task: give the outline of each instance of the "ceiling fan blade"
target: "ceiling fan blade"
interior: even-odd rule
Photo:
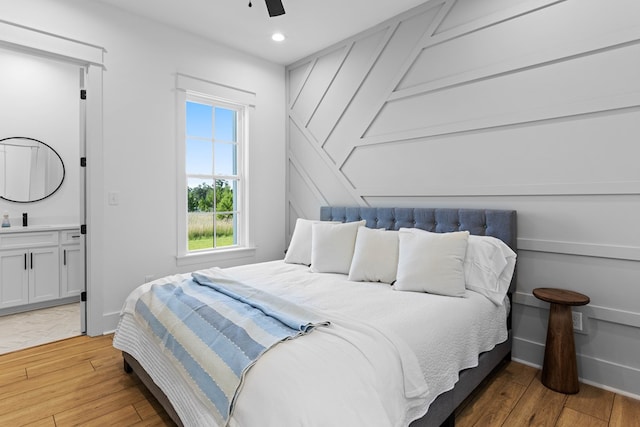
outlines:
[[[279,16],[285,14],[285,11],[281,0],[265,0],[269,15],[271,17]]]

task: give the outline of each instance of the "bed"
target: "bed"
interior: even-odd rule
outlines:
[[[126,301],[113,344],[123,352],[125,371],[135,372],[178,425],[205,425],[226,424],[239,427],[258,425],[364,425],[423,426],[454,425],[456,408],[482,381],[511,356],[510,300],[515,284],[516,212],[504,210],[404,208],[322,207],[319,222],[307,221],[305,226],[313,228],[313,240],[300,232],[298,222],[287,254],[283,260],[225,269],[211,269],[163,278],[137,288]],[[248,284],[299,305],[307,305],[314,314],[322,313],[329,326],[321,325],[294,339],[287,339],[268,350],[243,374],[237,395],[233,400],[233,409],[223,421],[210,417],[211,406],[185,377],[184,371],[154,335],[146,331],[134,314],[134,304],[152,287],[187,281]],[[507,264],[500,279],[505,292],[468,287],[455,297],[440,291],[439,283],[433,292],[413,288],[417,262],[414,255],[433,246],[419,246],[445,236],[449,244],[471,248],[471,239],[481,240],[470,236],[483,236],[496,248],[495,240],[500,240],[505,257],[496,268]],[[369,256],[363,244],[379,238],[390,239],[390,234],[373,233],[383,230],[393,230],[401,241],[393,279],[387,279],[389,268],[383,267],[389,255],[377,261]],[[345,257],[340,252],[347,229],[356,230],[347,271],[340,265]],[[306,245],[305,252],[293,247],[301,242]],[[445,283],[450,275],[447,269],[442,277]],[[465,263],[472,256],[467,248]],[[463,347],[448,347],[463,342]]]

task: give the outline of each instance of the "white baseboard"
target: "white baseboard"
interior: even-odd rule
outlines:
[[[584,374],[578,378],[581,382],[606,390],[610,391],[635,399],[640,400],[640,370],[635,368],[600,359],[581,354],[577,354],[578,372]],[[540,361],[543,361],[544,348],[544,344],[534,342],[516,337],[514,337],[514,347],[512,360],[538,369],[542,368]]]
[[[112,313],[104,314],[102,323],[103,327],[103,334],[106,335],[115,332],[120,318],[120,312],[114,312]]]

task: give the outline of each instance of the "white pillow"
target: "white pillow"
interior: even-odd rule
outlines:
[[[284,262],[294,264],[301,264],[309,266],[311,263],[311,250],[312,228],[312,223],[317,223],[322,221],[297,218],[294,230],[290,243],[285,255]]]
[[[354,252],[356,236],[359,228],[365,226],[366,220],[344,223],[334,223],[322,222],[312,224],[311,253],[311,272],[337,273],[348,274]]]
[[[411,229],[401,228],[399,232],[399,261],[396,281],[392,288],[402,291],[413,291],[460,297],[465,295],[465,281],[463,265],[467,248],[469,233],[466,231],[446,233],[434,233],[415,228]]]
[[[464,268],[466,288],[484,295],[496,305],[502,305],[512,279],[516,260],[516,253],[502,241],[490,236],[479,236],[469,235],[467,251],[464,263]]]
[[[398,262],[398,254],[399,246],[398,231],[360,227],[357,232],[354,253],[349,273],[348,279],[352,281],[359,281],[392,283],[396,278]]]

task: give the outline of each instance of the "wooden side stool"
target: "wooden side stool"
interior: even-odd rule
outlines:
[[[554,288],[536,288],[532,291],[536,298],[550,303],[550,307],[544,359],[541,380],[545,386],[560,393],[573,394],[577,393],[579,388],[571,306],[587,305],[590,301],[590,297],[573,291]]]

